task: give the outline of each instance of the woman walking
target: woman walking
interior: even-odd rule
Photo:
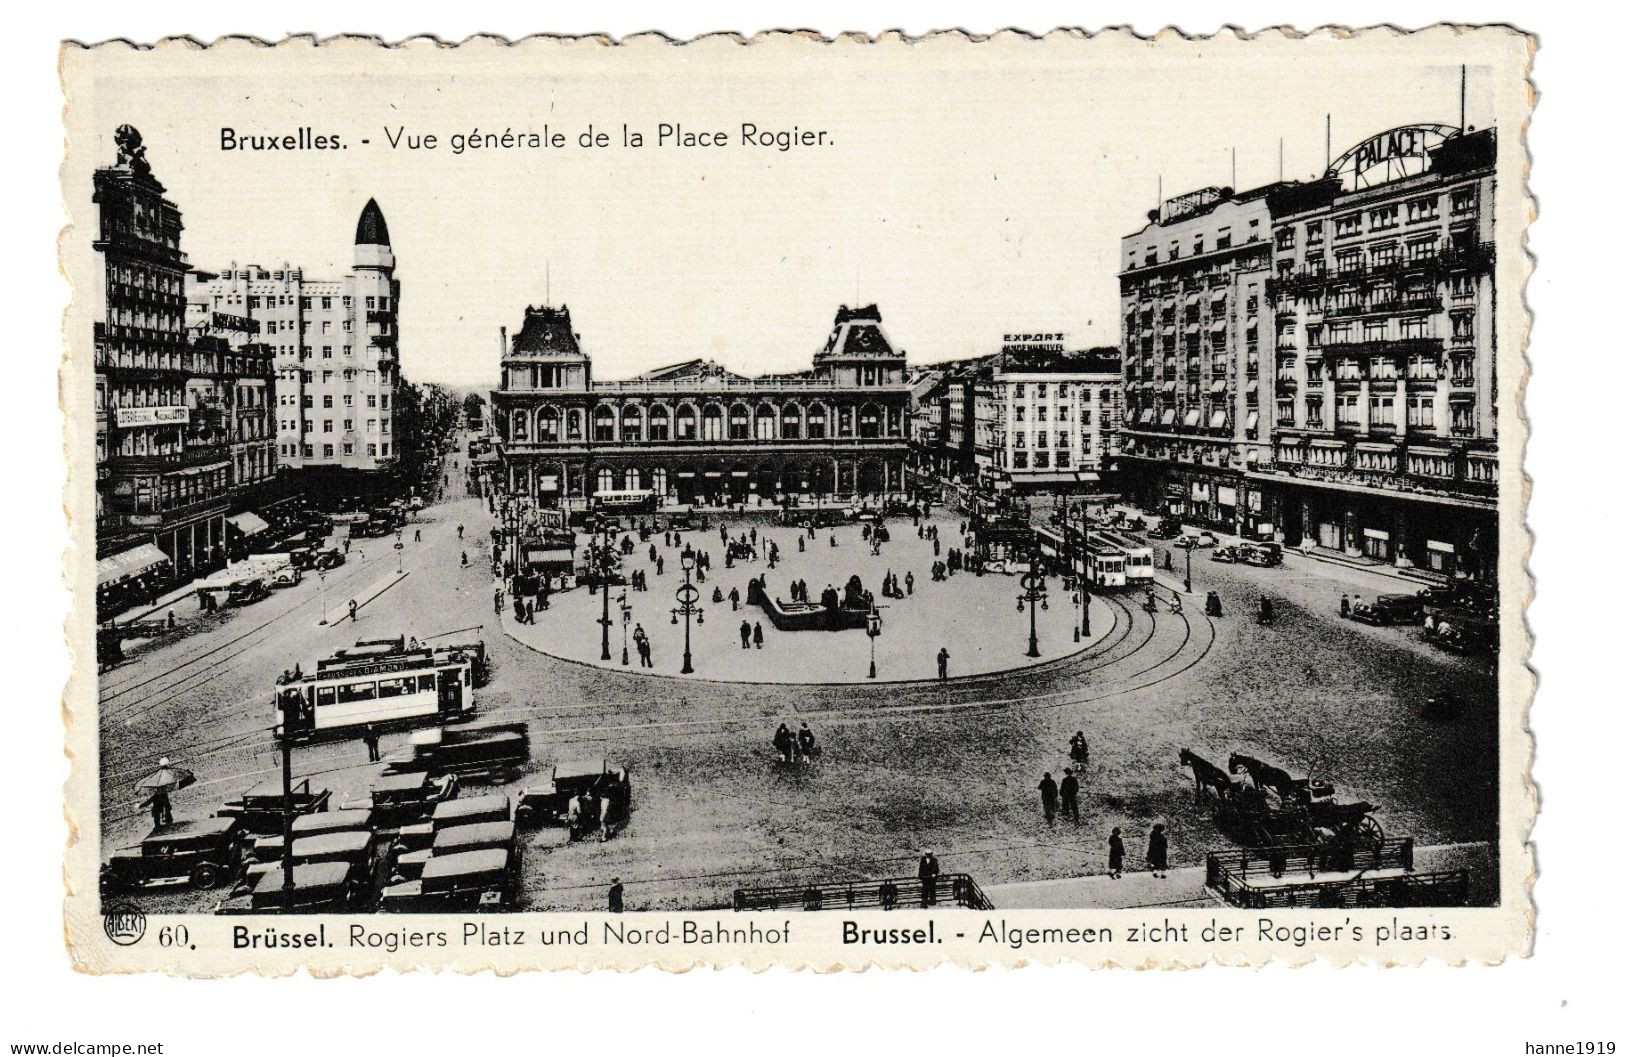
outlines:
[[[1110,876],[1114,879],[1120,879],[1123,871],[1125,855],[1125,849],[1120,828],[1113,827],[1109,841],[1109,866]]]
[[[1168,866],[1168,843],[1163,824],[1154,824],[1148,841],[1147,862],[1154,877],[1166,879]]]

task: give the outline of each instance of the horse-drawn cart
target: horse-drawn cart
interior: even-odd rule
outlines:
[[[1328,782],[1294,778],[1282,769],[1236,753],[1230,757],[1228,772],[1185,749],[1180,755],[1181,765],[1190,768],[1195,776],[1197,796],[1211,795],[1214,825],[1244,847],[1257,848],[1321,845],[1380,847],[1385,836],[1379,822],[1373,817],[1378,807],[1366,802],[1341,803],[1332,798],[1333,788]],[[1247,776],[1240,780],[1229,777],[1238,774]]]

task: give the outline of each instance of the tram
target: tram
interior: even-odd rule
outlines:
[[[1154,552],[1150,546],[1128,537],[1107,530],[1090,529],[1085,576],[1093,589],[1145,588],[1152,584],[1154,573]]]
[[[475,714],[474,688],[486,680],[484,643],[431,647],[397,638],[363,641],[318,661],[316,673],[279,681],[273,704],[276,737],[283,737],[286,716],[287,735],[294,740],[350,735],[367,726],[390,728],[461,721]]]

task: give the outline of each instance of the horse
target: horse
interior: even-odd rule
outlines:
[[[1233,795],[1239,783],[1232,781],[1223,769],[1195,754],[1188,749],[1181,749],[1179,756],[1181,765],[1191,769],[1194,777],[1196,795],[1200,797],[1204,788],[1211,787],[1218,798],[1225,799]]]
[[[1307,803],[1309,799],[1308,781],[1295,779],[1286,771],[1245,755],[1234,753],[1229,758],[1229,773],[1236,774],[1246,770],[1256,787],[1273,789],[1284,803]]]

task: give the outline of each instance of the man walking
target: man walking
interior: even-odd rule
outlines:
[[[749,651],[751,643],[751,623],[747,620],[743,620],[740,626],[741,648]]]
[[[764,636],[761,623],[758,620],[754,625],[752,632],[752,640],[756,649],[762,649],[764,640]]]
[[[1163,824],[1154,824],[1148,841],[1147,862],[1153,877],[1166,879],[1168,864],[1168,843]]]
[[[945,681],[948,677],[948,664],[950,657],[948,650],[944,647],[939,650],[937,657],[938,678]]]
[[[624,888],[619,878],[614,877],[608,891],[608,912],[613,913],[624,913]]]
[[[740,596],[737,587],[733,587],[728,594],[728,599],[734,612],[738,610]]]
[[[1109,839],[1109,856],[1108,863],[1110,876],[1114,879],[1121,879],[1124,864],[1125,850],[1120,828],[1114,826]]]
[[[906,573],[904,580],[906,589],[908,595],[912,595],[914,590],[915,578],[913,573],[910,571]]]
[[[367,750],[369,762],[375,763],[380,761],[379,736],[373,724],[367,724],[364,729],[362,739]]]
[[[1057,785],[1049,772],[1045,772],[1038,786],[1042,807],[1046,822],[1052,825],[1056,815],[1058,795]]]
[[[1349,597],[1345,592],[1341,598],[1339,607],[1340,617],[1347,618],[1350,616],[1351,608]]]
[[[1076,823],[1080,820],[1078,800],[1079,784],[1072,768],[1068,767],[1065,771],[1059,789],[1061,804],[1061,813],[1064,818],[1069,818]]]
[[[503,592],[501,588],[497,588],[494,592],[494,611],[496,615],[501,616],[503,605]]]

